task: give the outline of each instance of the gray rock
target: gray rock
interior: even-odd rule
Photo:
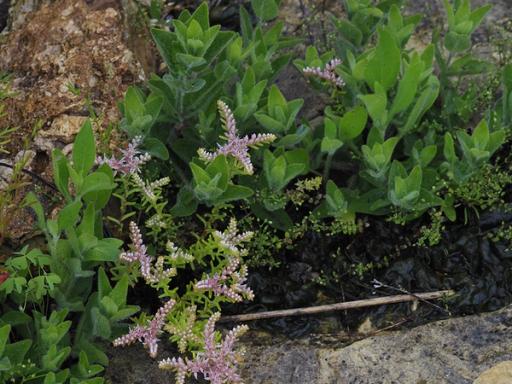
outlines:
[[[247,345],[247,360],[243,368],[243,374],[248,384],[278,384],[282,383],[301,384],[423,384],[431,383],[442,384],[470,384],[484,371],[501,362],[512,359],[512,350],[510,346],[512,339],[512,306],[494,313],[439,321],[412,329],[380,335],[361,340],[345,347],[315,345],[306,340],[285,342],[284,344],[259,345],[253,344]],[[339,344],[345,343],[345,338],[341,338]]]
[[[346,334],[327,336],[312,336],[298,340],[291,340],[262,333],[252,332],[244,337],[238,345],[246,350],[244,361],[240,367],[245,384],[470,384],[484,372],[502,362],[512,360],[512,306],[496,312],[439,321],[407,330],[385,333],[348,344]],[[110,350],[111,360],[106,375],[108,382],[115,384],[164,384],[173,383],[173,375],[159,370],[156,364],[138,344],[134,347]],[[160,359],[169,355],[164,351]]]

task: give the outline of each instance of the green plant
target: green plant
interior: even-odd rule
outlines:
[[[401,216],[406,221],[418,217],[433,207],[440,207],[449,219],[455,220],[454,197],[444,190],[445,183],[455,186],[462,185],[482,168],[505,140],[504,124],[492,117],[491,103],[486,107],[491,111],[470,134],[456,125],[469,122],[469,115],[461,119],[461,110],[456,104],[465,97],[464,90],[460,85],[463,77],[487,73],[493,66],[471,55],[470,37],[490,8],[486,6],[471,12],[468,1],[455,1],[455,7],[445,1],[448,18],[448,32],[443,42],[435,34],[433,43],[422,52],[404,49],[419,20],[417,16],[403,17],[398,6],[401,2],[379,2],[376,6],[367,1],[347,1],[348,20],[334,20],[342,44],[335,46],[336,53],[346,61],[333,60],[334,55],[331,51],[321,55],[312,46],[307,49],[305,60],[295,60],[296,66],[306,74],[316,88],[331,92],[332,102],[325,110],[324,129],[319,148],[326,158],[319,164],[326,182],[334,165],[354,161],[360,170],[356,180],[352,179],[350,188],[335,189],[331,181],[327,183],[326,203],[322,209],[324,215],[345,210],[352,213],[389,214]],[[439,79],[433,71],[437,66],[440,71]],[[442,102],[440,110],[435,103],[440,97]],[[439,123],[445,132],[439,132]],[[471,115],[481,112],[474,110]]]
[[[4,373],[9,380],[39,383],[102,383],[103,379],[95,377],[108,362],[107,356],[97,344],[97,340],[109,340],[123,332],[127,327],[121,322],[138,311],[137,307],[126,305],[128,276],[122,276],[112,288],[103,267],[118,260],[122,241],[112,238],[104,238],[101,211],[107,203],[114,187],[112,171],[107,165],[100,166],[98,170],[92,171],[96,158],[94,137],[91,124],[86,122],[75,139],[71,162],[58,149],[52,153],[54,182],[65,202],[54,219],[46,218],[43,205],[38,201],[34,193],[29,193],[24,201],[35,211],[39,226],[45,235],[48,255],[37,249],[24,248],[21,252],[5,261],[5,268],[8,278],[0,284],[0,299],[3,315],[0,322],[12,343],[7,344],[6,349],[23,348],[15,358],[11,355],[6,356]],[[76,328],[72,335],[67,332],[73,324]],[[57,306],[58,311],[52,311]]]

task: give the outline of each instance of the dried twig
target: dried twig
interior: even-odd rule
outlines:
[[[261,312],[228,316],[221,317],[220,322],[234,322],[249,321],[272,318],[280,317],[309,315],[342,310],[360,308],[397,303],[420,300],[431,300],[453,295],[456,293],[452,290],[444,290],[435,292],[419,293],[412,295],[397,295],[361,300],[331,304],[311,307]]]
[[[375,278],[372,282],[374,286],[374,288],[378,289],[383,287],[391,290],[416,297],[418,300],[423,302],[451,316],[451,312],[433,303],[427,301],[419,297],[415,294],[408,291],[399,286],[398,288],[396,287],[385,284],[376,279]]]

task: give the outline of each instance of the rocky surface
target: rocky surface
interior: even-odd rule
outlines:
[[[16,96],[6,101],[6,117],[0,121],[0,126],[19,126],[12,145],[14,151],[22,145],[22,138],[31,131],[36,121],[42,121],[42,125],[40,135],[47,137],[53,135],[44,132],[55,128],[57,119],[60,128],[64,125],[73,126],[78,117],[88,116],[92,107],[96,115],[100,117],[100,126],[105,127],[119,119],[117,102],[122,96],[128,85],[144,80],[144,74],[140,65],[125,43],[123,19],[117,2],[103,1],[60,0],[49,4],[45,4],[38,10],[30,14],[25,23],[8,34],[5,42],[1,45],[0,70],[10,73],[13,77],[12,84]],[[72,136],[63,139],[63,144],[72,141]],[[70,130],[71,135],[77,130]]]
[[[303,342],[290,342],[279,345],[249,345],[247,356],[251,356],[243,370],[247,383],[254,384],[286,383],[347,384],[470,384],[484,371],[498,363],[512,358],[512,306],[494,313],[439,321],[409,330],[394,332],[361,340],[346,347],[311,346]]]
[[[512,306],[493,313],[443,320],[411,329],[384,333],[357,341],[347,346],[347,335],[312,336],[299,340],[289,340],[279,337],[253,332],[245,336],[240,345],[246,350],[245,359],[242,365],[242,375],[246,384],[438,384],[471,384],[478,378],[475,384],[510,384],[512,352]],[[114,384],[157,384],[172,383],[172,375],[158,370],[156,362],[151,360],[140,346],[112,350],[110,365],[107,370],[107,378]]]
[[[117,103],[122,97],[127,87],[145,79],[144,69],[130,47],[137,45],[145,47],[140,40],[143,33],[136,34],[137,26],[126,20],[135,13],[133,0],[59,0],[55,1],[39,0],[12,0],[9,12],[8,32],[3,35],[0,41],[0,71],[10,74],[10,89],[12,96],[4,100],[4,113],[0,118],[0,129],[16,127],[8,147],[9,154],[0,156],[0,162],[11,163],[16,154],[27,149],[35,150],[38,173],[44,178],[51,181],[50,153],[56,147],[63,149],[66,154],[71,150],[71,144],[82,123],[92,115],[96,116],[94,124],[100,146],[114,146],[118,140],[103,135],[109,126],[117,123],[120,117]],[[21,242],[23,236],[31,232],[31,227],[21,227],[14,222],[6,237],[16,242]],[[31,223],[28,212],[15,212],[16,222]],[[139,28],[144,31],[144,21],[139,19]],[[149,51],[142,48],[137,52],[143,55]],[[132,43],[131,36],[137,36],[138,43]],[[17,194],[20,200],[25,191]],[[143,59],[147,69],[151,65]],[[35,181],[26,176],[27,182]],[[4,173],[10,170],[0,169]]]

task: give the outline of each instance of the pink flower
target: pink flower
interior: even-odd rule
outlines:
[[[203,331],[204,341],[204,351],[197,354],[194,359],[182,358],[169,358],[159,362],[159,368],[164,369],[176,370],[176,384],[184,384],[185,378],[187,374],[192,374],[197,378],[197,374],[202,374],[204,378],[214,384],[223,384],[228,383],[237,384],[241,384],[242,380],[237,371],[237,362],[242,354],[234,351],[234,344],[239,336],[247,330],[248,326],[239,326],[229,331],[223,341],[219,343],[216,342],[215,325],[220,316],[219,312],[210,317]]]
[[[223,296],[235,302],[243,301],[243,296],[250,300],[254,299],[254,292],[248,287],[245,284],[247,276],[247,270],[246,266],[242,266],[239,271],[237,271],[240,261],[238,257],[231,257],[228,264],[220,274],[216,274],[212,276],[200,281],[195,284],[195,289],[199,290],[212,291],[217,296]]]
[[[341,60],[336,58],[331,60],[323,69],[319,67],[307,67],[303,69],[303,73],[307,76],[314,76],[327,81],[333,85],[342,88],[345,84],[344,80],[336,74],[335,70],[337,66],[341,64]]]
[[[198,154],[201,160],[206,162],[210,162],[220,155],[231,156],[240,164],[247,174],[252,174],[254,170],[249,154],[249,147],[271,142],[275,140],[275,135],[271,134],[253,134],[250,136],[238,137],[238,133],[233,113],[225,102],[218,100],[218,107],[221,118],[226,134],[225,138],[228,142],[221,146],[214,152],[209,152],[202,148],[198,149]]]
[[[164,269],[164,259],[160,257],[153,266],[152,263],[152,257],[147,254],[147,249],[143,242],[142,236],[138,227],[134,222],[130,222],[129,229],[130,227],[130,238],[132,242],[132,250],[130,251],[121,253],[120,259],[129,263],[132,263],[138,261],[140,265],[141,276],[146,280],[147,283],[157,283],[163,279],[175,276],[177,272],[175,268]]]
[[[253,232],[249,231],[244,232],[239,234],[237,228],[237,222],[235,218],[231,218],[229,224],[227,228],[224,232],[216,231],[214,233],[214,237],[218,239],[221,246],[228,250],[234,255],[239,255],[245,253],[239,249],[241,243],[249,241],[253,237]]]
[[[134,343],[136,341],[142,342],[145,348],[147,348],[150,356],[154,358],[156,357],[158,349],[158,337],[164,325],[166,316],[169,314],[175,304],[175,300],[170,300],[161,307],[160,307],[153,319],[143,326],[139,325],[129,331],[129,333],[114,340],[113,343],[114,347],[121,346],[127,346]]]
[[[115,171],[124,174],[135,174],[140,172],[140,166],[150,160],[151,156],[147,153],[140,152],[138,148],[142,142],[142,137],[137,136],[129,143],[127,149],[121,149],[122,156],[120,159],[104,157],[97,157],[96,162],[99,165],[106,163]]]

